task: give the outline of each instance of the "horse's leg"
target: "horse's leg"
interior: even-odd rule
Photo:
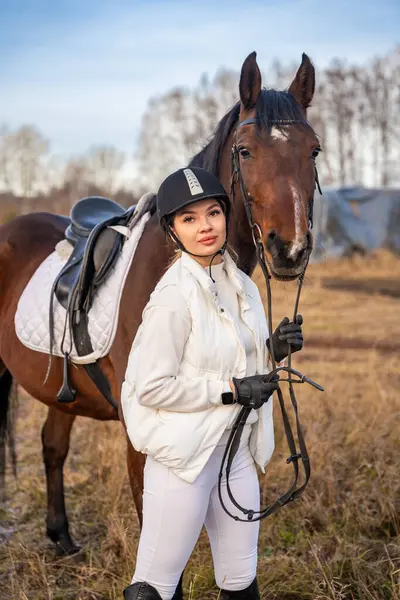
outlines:
[[[57,408],[50,407],[42,431],[43,456],[45,465],[47,488],[47,534],[56,545],[57,556],[75,554],[80,549],[73,542],[69,534],[69,527],[65,507],[64,493],[63,466],[69,450],[70,436],[71,429],[76,416],[60,412]]]
[[[16,459],[13,430],[13,417],[11,395],[13,380],[11,373],[6,368],[0,358],[0,501],[5,501],[5,479],[6,457],[6,446],[8,443],[15,477],[16,475]]]
[[[145,455],[135,450],[128,437],[127,444],[127,461],[128,471],[131,489],[140,525],[142,528],[142,501],[144,482],[143,476],[145,460]],[[182,574],[172,600],[183,600],[183,572]]]

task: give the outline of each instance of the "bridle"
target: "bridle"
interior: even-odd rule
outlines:
[[[261,230],[259,226],[253,223],[250,206],[248,202],[244,184],[240,169],[239,149],[236,143],[237,131],[243,126],[257,123],[257,119],[253,117],[239,122],[236,127],[234,134],[233,145],[231,151],[232,160],[230,192],[234,200],[234,193],[235,182],[239,180],[240,189],[250,227],[252,231],[253,241],[254,243],[254,228],[256,228],[261,235]],[[309,122],[305,119],[283,119],[279,120],[273,120],[269,124],[281,126],[296,124],[310,126]],[[315,184],[314,189],[318,189],[319,193],[322,195],[315,158],[312,157],[314,173],[314,178]],[[313,206],[314,198],[313,195],[309,200],[309,228],[312,229],[313,225]]]
[[[272,340],[272,297],[270,281],[271,277],[269,273],[262,240],[262,232],[260,227],[253,219],[251,208],[240,168],[239,149],[236,143],[237,130],[242,126],[256,123],[256,118],[249,118],[238,123],[234,134],[232,150],[232,166],[230,191],[233,203],[235,199],[235,186],[238,182],[258,261],[265,279],[267,291],[268,323],[268,329],[271,335],[270,340],[271,360],[272,368],[266,379],[271,380],[276,373],[287,372],[287,379],[279,379],[279,383],[288,381],[290,398],[295,415],[298,449],[286,408],[282,392],[278,385],[277,393],[284,425],[285,435],[290,452],[290,456],[286,459],[287,464],[292,463],[294,471],[293,482],[287,492],[282,495],[272,504],[262,510],[246,509],[237,502],[232,493],[229,483],[229,477],[234,457],[238,450],[243,430],[252,408],[243,407],[240,412],[232,428],[224,453],[219,473],[218,490],[220,502],[225,512],[237,521],[246,522],[255,522],[267,517],[286,504],[299,498],[304,491],[310,478],[311,471],[308,453],[299,417],[297,402],[293,384],[308,383],[323,392],[322,387],[298,371],[292,368],[290,347],[289,345],[288,366],[277,366]],[[225,505],[222,496],[222,479],[226,461],[226,487],[228,496],[235,507],[247,517],[242,518],[232,514]],[[298,280],[298,286],[292,322],[296,321],[299,303],[307,263]],[[307,120],[278,120],[271,123],[279,125],[300,124],[308,124]],[[299,460],[304,470],[304,483],[298,487],[299,472]],[[315,187],[321,192],[316,166],[314,160]],[[309,203],[309,223],[312,228],[313,208],[312,199]]]

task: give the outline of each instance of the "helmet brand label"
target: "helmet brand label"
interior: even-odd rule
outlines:
[[[185,176],[188,183],[189,189],[192,196],[196,195],[203,192],[204,191],[198,179],[191,169],[188,168],[183,170],[183,172]]]

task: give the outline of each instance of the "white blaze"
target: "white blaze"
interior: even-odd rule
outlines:
[[[288,132],[286,128],[285,129],[276,127],[272,127],[271,130],[270,136],[272,139],[279,140],[287,141],[288,137]]]
[[[294,259],[297,255],[304,247],[304,239],[301,232],[302,204],[301,196],[293,183],[289,181],[289,186],[292,194],[294,206],[295,234],[295,238],[289,252],[289,257]],[[285,127],[272,127],[271,130],[270,137],[275,140],[288,141],[289,134],[288,127],[284,126]]]
[[[292,244],[289,254],[290,258],[295,258],[299,252],[304,248],[304,240],[301,232],[301,228],[302,206],[301,197],[298,190],[292,182],[289,182],[289,186],[292,193],[294,208],[295,232],[295,238]]]

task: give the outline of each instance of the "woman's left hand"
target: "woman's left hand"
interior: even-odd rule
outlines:
[[[301,350],[303,346],[303,339],[302,326],[303,320],[302,315],[298,314],[295,322],[290,321],[288,317],[285,317],[277,327],[272,336],[272,340],[276,362],[280,362],[289,355],[289,349],[291,349],[291,353]],[[267,341],[267,345],[270,351],[270,337]]]

